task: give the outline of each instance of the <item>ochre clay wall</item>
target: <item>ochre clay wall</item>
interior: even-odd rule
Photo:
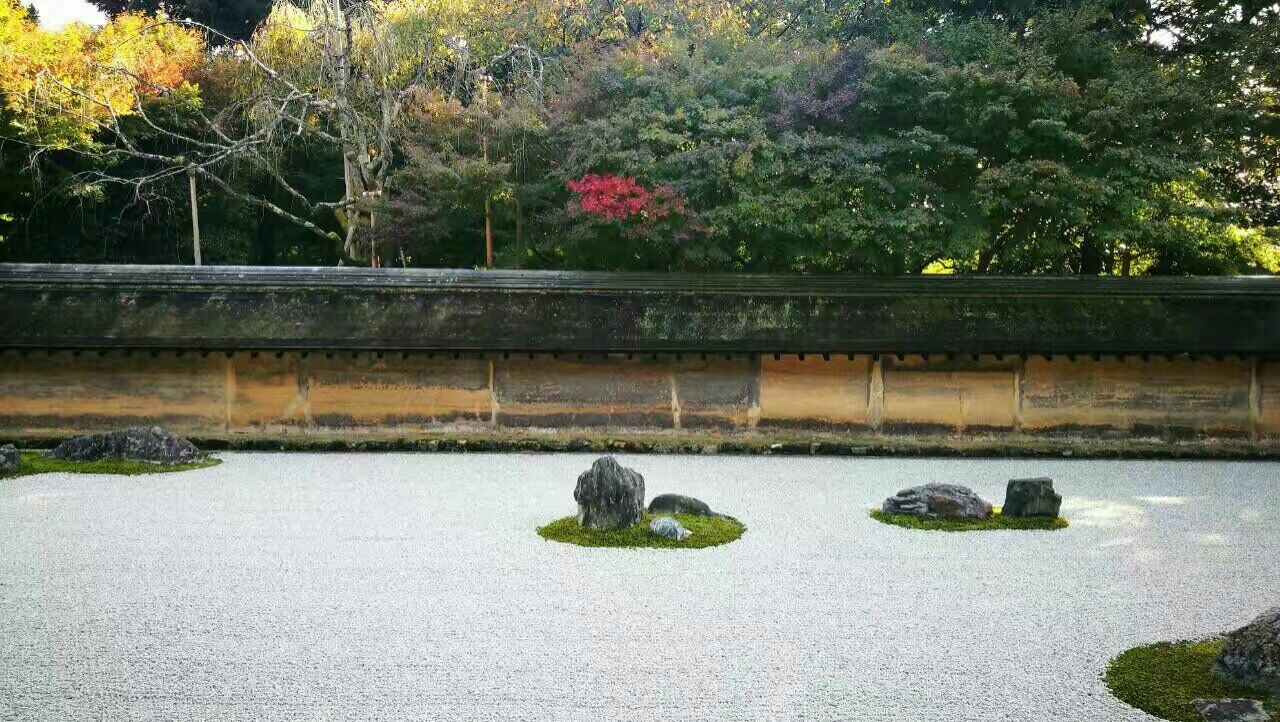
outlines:
[[[675,434],[749,431],[964,435],[1198,436],[1253,439],[1280,436],[1280,363],[1251,357],[938,356],[667,354],[532,354],[323,352],[29,351],[0,351],[0,439],[50,438],[126,425],[161,424],[178,432],[209,439],[308,434],[360,438],[378,434],[420,439],[438,433],[544,429],[664,430]]]

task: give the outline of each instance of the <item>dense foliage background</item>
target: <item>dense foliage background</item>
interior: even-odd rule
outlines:
[[[389,181],[378,190],[362,253],[207,184],[199,192],[205,263],[356,264],[465,267],[484,265],[487,218],[500,267],[830,273],[920,273],[1223,274],[1280,272],[1280,5],[1209,0],[759,0],[402,0],[380,3],[406,45],[439,55],[429,80],[415,87],[397,117]],[[102,0],[99,5],[116,16],[104,29],[39,30],[16,0],[0,1],[0,260],[190,263],[192,234],[185,179],[146,185],[100,181],[104,163],[115,177],[145,178],[145,162],[106,153],[99,108],[67,89],[88,88],[94,98],[158,89],[135,98],[175,128],[202,114],[264,112],[240,100],[255,86],[230,43],[248,37],[255,53],[307,73],[309,36],[291,34],[303,9],[257,1],[167,3],[168,12],[205,23],[225,35],[156,21],[157,3]],[[225,174],[236,192],[270,201],[337,233],[342,219],[299,205],[287,190],[343,198],[342,151],[301,133],[272,148],[270,172],[259,162],[232,162]],[[460,53],[497,55],[516,43],[542,58],[535,89],[501,61],[476,74],[458,72]],[[161,128],[126,119],[158,154],[176,141]],[[40,73],[53,73],[66,97],[55,104],[41,88]],[[129,87],[103,67],[128,67]],[[395,62],[358,70],[395,74]]]

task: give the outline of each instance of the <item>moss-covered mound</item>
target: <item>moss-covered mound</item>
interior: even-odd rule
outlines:
[[[981,522],[972,522],[952,520],[926,519],[911,515],[901,515],[885,514],[879,510],[871,510],[870,517],[880,522],[912,529],[959,532],[964,531],[1003,530],[1053,530],[1066,528],[1069,524],[1065,518],[1033,517],[1004,517],[998,507],[990,518]]]
[[[56,472],[71,473],[133,475],[176,472],[211,467],[221,463],[219,459],[208,457],[196,463],[177,465],[167,465],[125,460],[107,460],[88,462],[65,461],[45,458],[38,452],[21,452],[19,472],[2,476],[7,479],[22,476]]]
[[[1268,700],[1263,692],[1225,683],[1212,673],[1213,663],[1222,650],[1224,640],[1205,640],[1201,641],[1163,642],[1127,650],[1110,661],[1105,674],[1105,681],[1112,693],[1122,701],[1154,716],[1168,720],[1199,722],[1202,718],[1190,703],[1194,699],[1248,698],[1263,700],[1274,721],[1280,722],[1280,700]]]
[[[722,545],[737,540],[745,532],[745,526],[735,519],[724,517],[708,517],[684,514],[664,515],[657,516],[671,516],[694,534],[680,543],[649,532],[649,523],[655,516],[645,513],[640,524],[625,529],[605,531],[579,526],[576,516],[568,516],[538,528],[537,533],[545,539],[590,547],[645,548],[673,549],[678,548],[702,548]]]

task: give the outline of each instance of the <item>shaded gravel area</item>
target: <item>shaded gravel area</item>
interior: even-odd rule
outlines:
[[[1242,625],[1280,595],[1280,463],[937,460],[636,456],[619,458],[645,475],[648,497],[671,490],[691,494],[747,523],[747,535],[728,546],[690,551],[589,549],[541,540],[533,528],[573,511],[573,483],[594,457],[585,455],[227,454],[219,467],[177,474],[128,478],[53,474],[0,481],[0,719],[578,719],[1139,720],[1147,716],[1110,698],[1099,676],[1108,658],[1129,647],[1162,639],[1192,638]],[[1058,532],[943,533],[908,530],[871,521],[866,511],[902,487],[935,480],[966,484],[999,505],[1008,477],[1054,476],[1072,527]]]

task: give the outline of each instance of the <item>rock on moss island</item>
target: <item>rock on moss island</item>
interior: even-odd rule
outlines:
[[[20,455],[17,449],[14,445],[5,445],[0,447],[0,475],[15,473],[20,470]]]
[[[933,483],[901,490],[896,495],[885,500],[881,509],[882,513],[890,515],[910,515],[928,519],[943,519],[969,521],[982,521],[990,518],[994,508],[969,488],[954,484]]]
[[[1261,701],[1250,699],[1192,699],[1191,704],[1205,722],[1271,722],[1272,718],[1265,708]]]
[[[204,457],[199,449],[187,439],[169,433],[158,427],[145,428],[136,427],[117,431],[75,437],[44,454],[45,458],[69,461],[127,460],[169,465],[189,464],[199,461]]]
[[[695,498],[678,494],[661,494],[653,498],[649,503],[648,510],[650,514],[690,514],[699,516],[712,517],[722,516],[715,512],[704,502]]]
[[[1266,689],[1280,697],[1280,607],[1275,607],[1265,612],[1249,624],[1227,635],[1223,651],[1214,665],[1214,674],[1226,681]]]
[[[579,525],[601,530],[611,530],[627,528],[640,523],[643,514],[644,479],[637,471],[619,465],[613,457],[606,456],[596,460],[590,469],[579,476],[573,496],[578,503],[578,521]]]
[[[650,532],[656,535],[676,541],[683,541],[692,535],[692,531],[684,527],[674,518],[667,516],[663,516],[652,519],[649,525]]]
[[[1000,514],[1009,517],[1036,517],[1040,516],[1054,518],[1059,515],[1063,497],[1055,492],[1052,478],[1041,477],[1025,479],[1012,479],[1008,481],[1005,501]]]

